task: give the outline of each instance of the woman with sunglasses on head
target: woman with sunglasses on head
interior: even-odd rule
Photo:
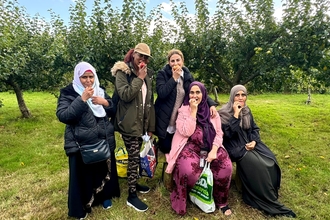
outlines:
[[[286,207],[278,201],[278,191],[280,187],[281,177],[281,171],[275,156],[271,150],[260,140],[259,129],[254,120],[250,108],[246,105],[247,97],[247,89],[242,85],[236,85],[231,89],[229,102],[222,107],[219,111],[222,123],[222,129],[224,133],[223,144],[227,150],[232,161],[236,163],[236,171],[242,183],[242,194],[244,202],[252,207],[256,208],[263,211],[267,214],[272,216],[281,215],[292,217],[297,217],[293,211]]]
[[[128,166],[127,175],[129,191],[128,194],[127,205],[139,211],[143,212],[147,210],[148,206],[138,198],[136,191],[143,193],[148,193],[150,188],[137,183],[138,177],[138,171],[140,159],[140,151],[143,140],[142,137],[147,133],[150,138],[155,130],[155,117],[153,101],[152,76],[154,72],[147,68],[151,55],[149,46],[144,43],[140,43],[135,46],[135,48],[128,51],[123,61],[116,62],[111,70],[112,74],[115,78],[115,90],[119,97],[114,123],[115,129],[117,131],[121,134],[128,153]]]
[[[155,133],[159,140],[158,145],[160,150],[165,154],[170,152],[172,140],[176,129],[176,120],[179,108],[183,102],[184,95],[189,93],[189,85],[195,80],[188,68],[184,66],[184,55],[179,49],[171,49],[167,55],[167,63],[163,69],[158,72],[156,79],[156,84],[157,98],[155,102],[156,122],[156,129]],[[217,111],[216,109],[217,103],[213,101],[210,97],[207,97],[207,103],[210,109],[211,117],[215,117]]]

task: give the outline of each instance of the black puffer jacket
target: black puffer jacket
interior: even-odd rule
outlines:
[[[175,103],[177,94],[177,88],[176,90],[177,83],[172,76],[172,69],[168,63],[163,69],[158,72],[156,79],[156,86],[157,98],[155,102],[156,124],[156,130],[155,134],[159,137],[164,139],[166,136],[167,130]],[[184,72],[184,80],[183,87],[185,91],[185,95],[189,93],[189,88],[190,84],[194,81],[194,79],[188,68],[184,67],[182,69]],[[212,99],[208,97],[208,106],[215,106],[217,105]]]
[[[60,96],[58,100],[56,115],[60,121],[66,125],[64,139],[65,140],[64,147],[67,155],[74,153],[80,150],[74,140],[76,139],[80,145],[88,144],[92,144],[97,142],[102,139],[106,138],[105,132],[107,132],[107,136],[110,148],[113,151],[115,148],[114,127],[110,122],[108,116],[112,106],[111,98],[105,93],[105,98],[109,103],[109,107],[104,108],[107,114],[108,115],[102,118],[95,117],[92,111],[86,103],[82,101],[81,96],[77,93],[75,91],[71,83],[70,85],[60,90]],[[75,133],[75,138],[73,135],[73,130]]]

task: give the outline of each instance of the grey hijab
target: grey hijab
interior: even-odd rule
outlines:
[[[246,95],[247,93],[247,89],[242,85],[236,85],[231,89],[229,101],[218,111],[221,117],[221,122],[224,124],[228,124],[230,119],[234,115],[233,106],[235,96],[239,91],[243,91]],[[248,107],[245,102],[245,106],[243,108],[240,112],[240,116],[239,116],[241,119],[240,126],[244,129],[249,129],[251,126],[250,120],[251,118],[250,111],[249,107]]]

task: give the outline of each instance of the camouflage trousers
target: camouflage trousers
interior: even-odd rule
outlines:
[[[142,138],[140,137],[134,137],[121,135],[124,142],[126,149],[128,153],[128,158],[127,177],[128,181],[129,193],[133,193],[136,192],[136,187],[137,181],[139,177],[138,170],[140,162],[140,151],[142,144]]]

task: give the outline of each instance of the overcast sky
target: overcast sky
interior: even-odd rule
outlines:
[[[69,20],[70,15],[69,11],[70,5],[73,5],[75,1],[73,0],[18,0],[18,3],[22,6],[26,8],[27,13],[31,16],[38,14],[46,19],[46,21],[50,21],[50,14],[48,10],[51,9],[57,14],[67,23]],[[158,5],[162,4],[164,9],[164,16],[170,19],[170,15],[171,7],[169,1],[159,0],[145,0],[147,13],[148,13]],[[275,17],[281,17],[281,4],[280,0],[274,0],[275,4]],[[190,13],[194,14],[195,0],[186,0],[185,2]],[[217,0],[208,0],[209,10],[210,13],[213,14],[216,8],[215,7]],[[87,13],[91,13],[90,12],[93,7],[94,0],[86,0]],[[111,3],[114,8],[121,8],[123,2],[118,0],[112,0]],[[176,0],[173,2],[181,2]]]

